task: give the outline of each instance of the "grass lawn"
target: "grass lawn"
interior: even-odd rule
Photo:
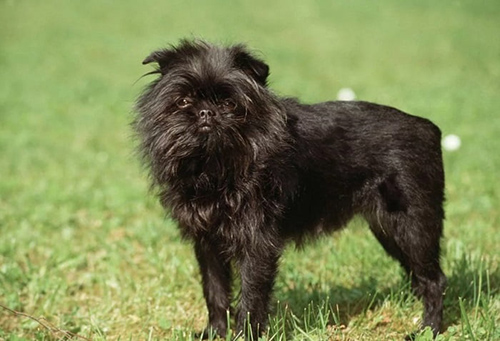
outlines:
[[[207,318],[197,268],[190,245],[181,241],[175,223],[166,218],[157,201],[148,193],[146,176],[133,152],[135,143],[129,126],[134,100],[151,77],[139,78],[151,69],[140,64],[149,52],[185,37],[199,37],[218,42],[246,42],[271,65],[271,87],[279,94],[294,95],[308,102],[334,99],[339,89],[350,86],[360,99],[388,104],[435,121],[446,134],[459,134],[463,144],[458,151],[444,153],[447,181],[447,198],[443,264],[450,283],[445,298],[445,325],[440,340],[500,340],[500,189],[498,171],[500,167],[500,4],[499,0],[417,1],[380,0],[328,1],[196,1],[188,0],[128,1],[0,0],[0,340],[64,340],[64,331],[79,335],[73,340],[195,340],[191,333],[202,328]],[[345,230],[301,251],[290,248],[284,255],[276,287],[269,333],[263,340],[400,340],[419,325],[423,305],[412,296],[397,264],[388,258],[362,221],[355,221]],[[430,340],[430,334],[423,332],[418,340]]]

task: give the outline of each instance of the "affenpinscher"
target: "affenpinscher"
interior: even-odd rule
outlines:
[[[140,149],[162,204],[177,222],[184,237],[192,241],[203,281],[203,291],[209,315],[205,337],[211,329],[221,336],[227,335],[227,311],[231,312],[232,264],[238,269],[241,280],[241,295],[235,312],[236,332],[252,333],[254,337],[265,331],[270,307],[270,298],[278,269],[278,261],[287,241],[300,242],[340,229],[356,214],[365,218],[374,235],[390,255],[399,261],[410,277],[415,293],[422,297],[424,305],[423,326],[430,326],[436,335],[440,330],[446,279],[440,267],[440,241],[443,223],[444,178],[439,128],[428,120],[404,113],[394,108],[371,103],[334,101],[310,105],[302,104],[297,99],[277,97],[266,85],[270,67],[241,45],[222,47],[199,41],[182,41],[178,46],[153,52],[142,64],[157,63],[158,77],[138,99],[134,127],[140,139]]]

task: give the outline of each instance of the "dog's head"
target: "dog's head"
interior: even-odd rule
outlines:
[[[252,119],[252,113],[258,111],[258,106],[264,105],[262,96],[269,72],[268,65],[253,56],[241,45],[224,48],[213,46],[203,42],[192,42],[184,41],[177,47],[154,52],[144,60],[143,64],[158,63],[157,73],[162,75],[152,86],[147,97],[148,107],[154,102],[156,110],[161,110],[165,119],[174,120],[184,125],[187,133],[204,135],[218,132],[239,126]]]
[[[144,60],[142,64],[157,63],[157,69],[151,73],[160,75],[146,90],[138,100],[137,107],[138,116],[135,123],[136,129],[142,139],[142,149],[150,160],[199,157],[201,155],[225,155],[237,152],[254,158],[265,141],[282,133],[285,122],[285,115],[279,100],[267,89],[267,80],[270,68],[261,60],[253,55],[241,44],[223,48],[199,41],[182,41],[178,46],[153,52]]]

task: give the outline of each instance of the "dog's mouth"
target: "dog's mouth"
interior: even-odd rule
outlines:
[[[199,131],[203,133],[207,133],[213,130],[213,125],[205,122],[199,125]]]

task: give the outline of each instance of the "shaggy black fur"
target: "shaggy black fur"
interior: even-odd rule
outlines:
[[[430,326],[436,335],[440,331],[446,278],[440,267],[440,239],[442,235],[444,178],[440,142],[440,130],[428,120],[406,114],[394,108],[365,102],[331,102],[307,105],[290,98],[279,98],[267,88],[268,66],[241,46],[220,47],[199,41],[183,41],[178,46],[152,53],[143,63],[157,62],[159,76],[146,90],[138,100],[134,125],[141,142],[140,149],[162,204],[178,223],[184,237],[193,242],[203,281],[203,290],[209,314],[208,326],[223,337],[227,331],[226,311],[231,311],[232,263],[238,267],[241,280],[241,295],[235,314],[237,331],[242,331],[250,315],[250,333],[260,334],[266,327],[270,299],[281,253],[287,240],[299,242],[341,228],[355,215],[363,215],[376,237],[391,256],[398,260],[411,277],[414,290],[424,301],[423,326]]]

